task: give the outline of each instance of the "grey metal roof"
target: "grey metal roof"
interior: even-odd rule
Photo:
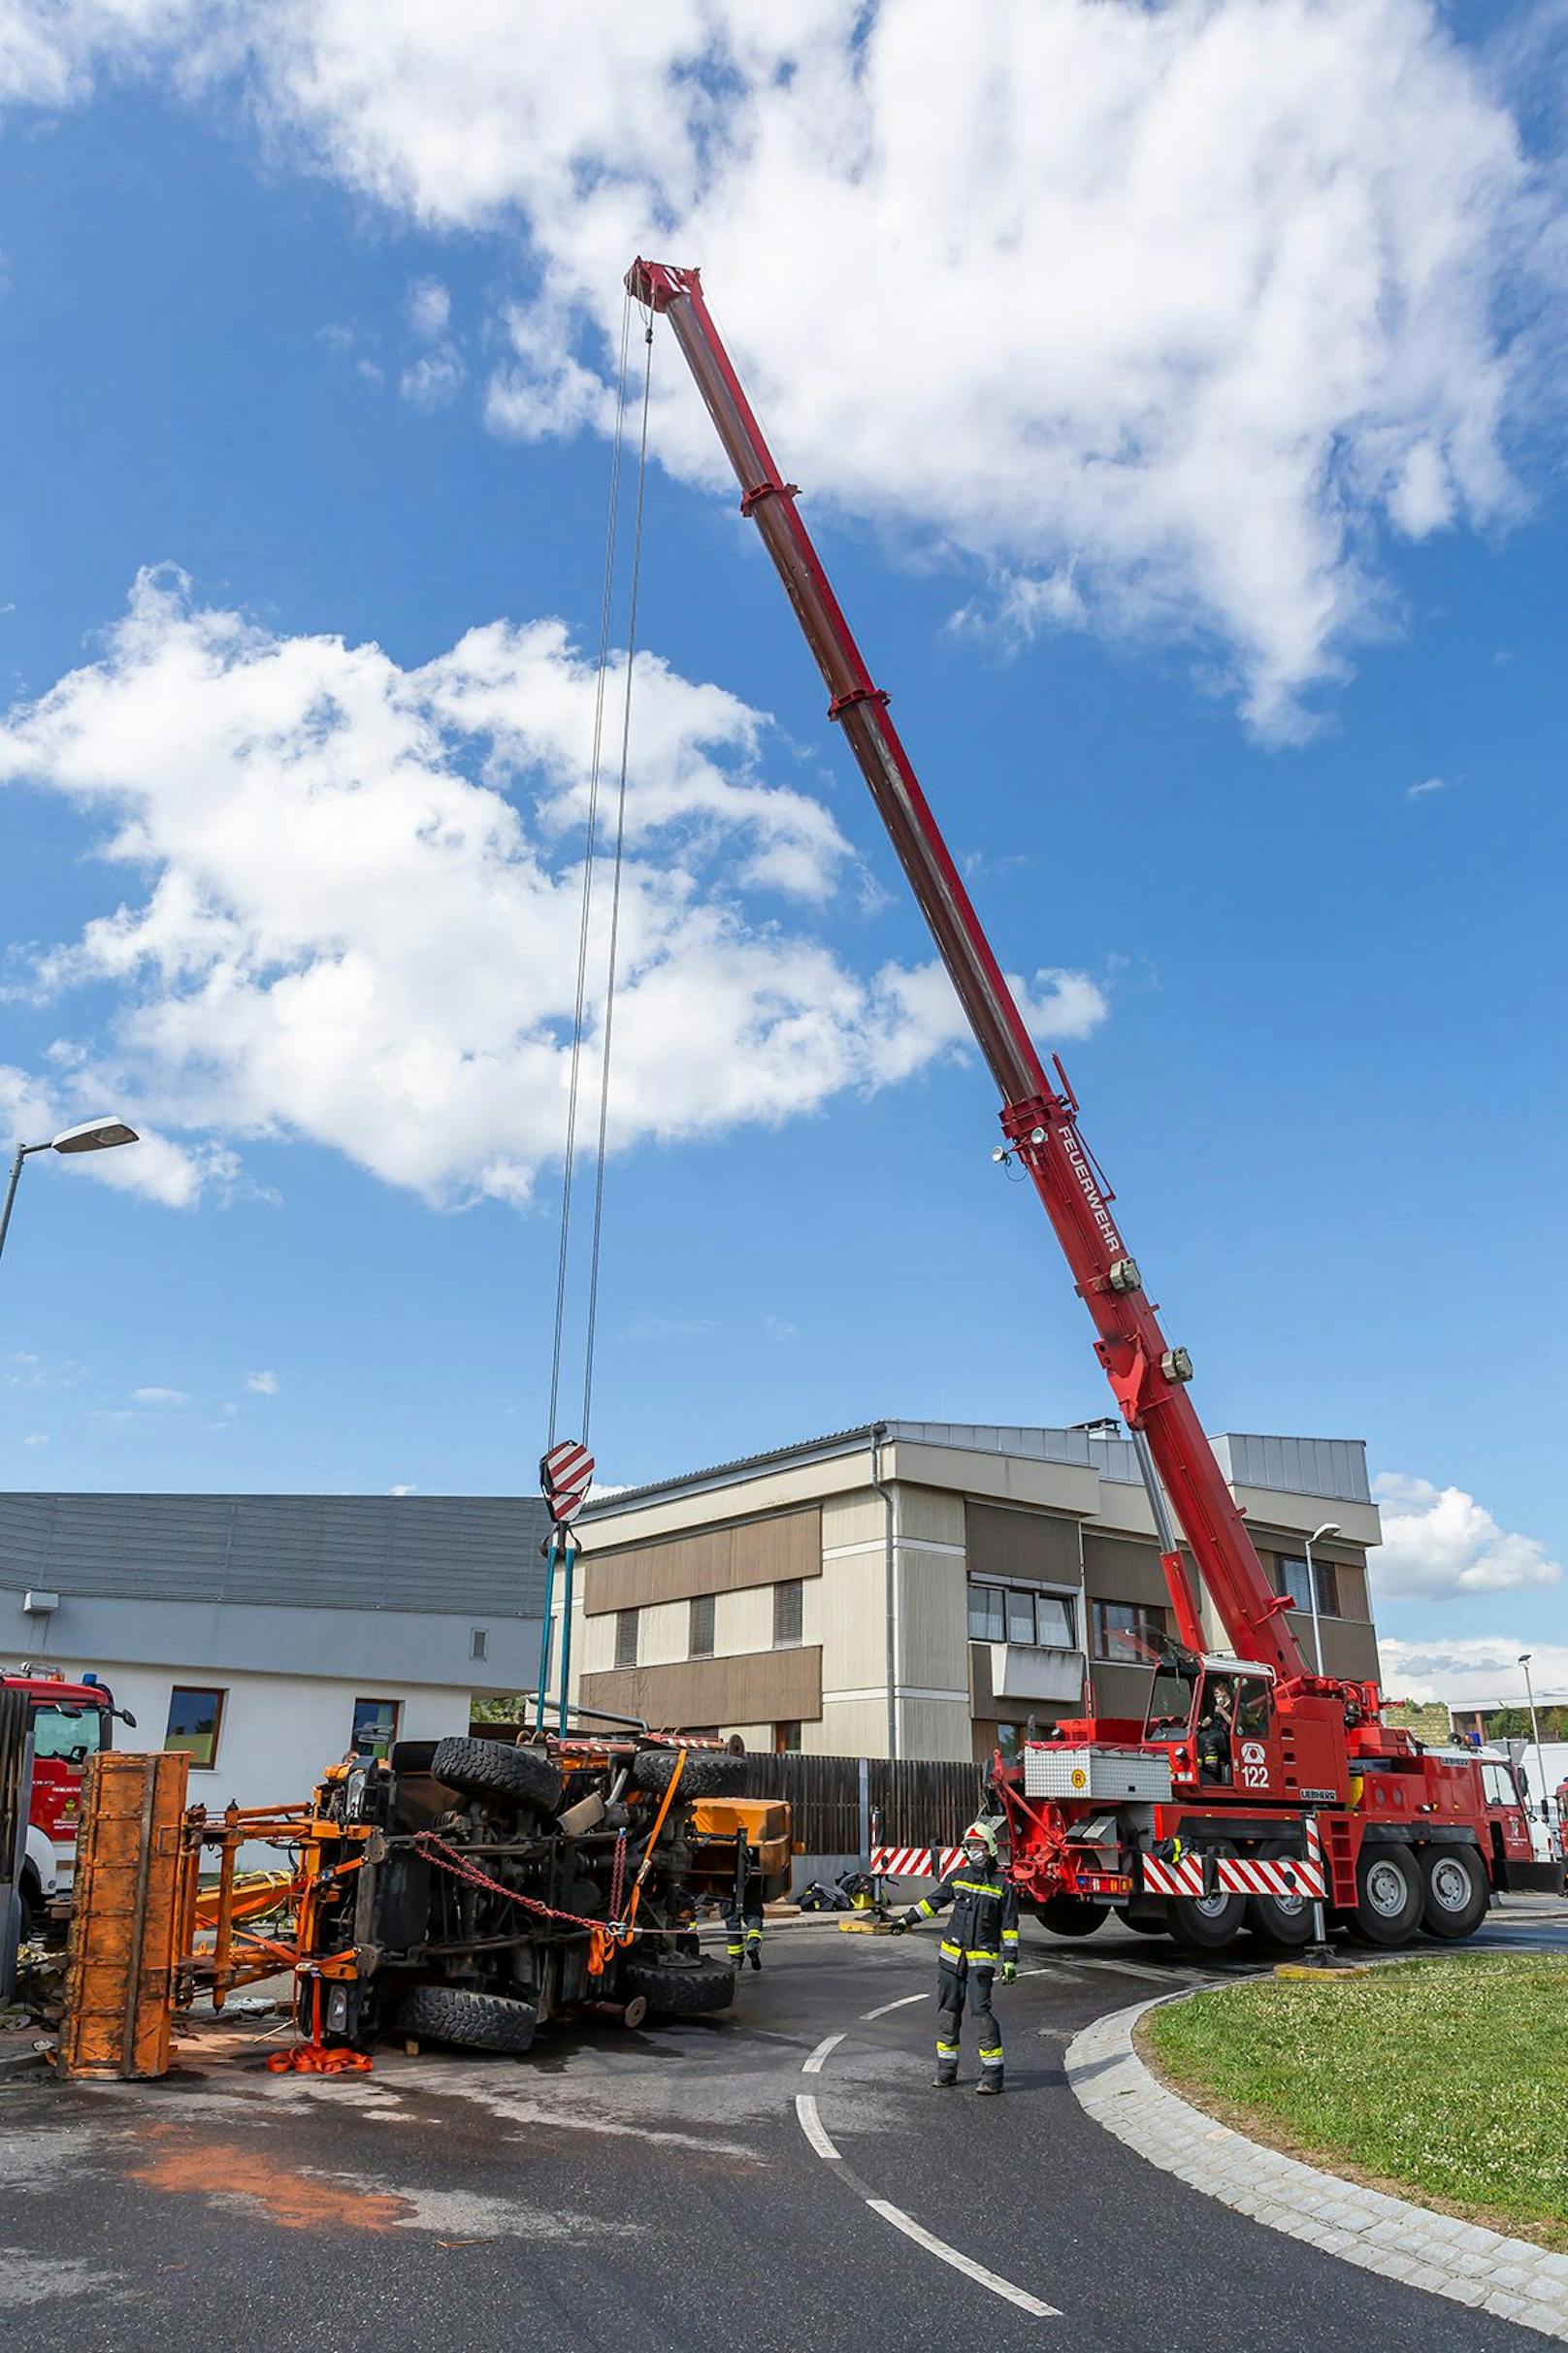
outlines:
[[[582,1522],[605,1520],[666,1494],[688,1494],[727,1486],[753,1472],[839,1456],[870,1445],[878,1435],[887,1443],[904,1442],[1091,1468],[1111,1484],[1142,1485],[1131,1439],[1097,1435],[1075,1427],[970,1424],[887,1420],[787,1445],[700,1470],[619,1490],[585,1508]],[[1227,1478],[1243,1485],[1360,1503],[1370,1502],[1363,1441],[1225,1435],[1210,1440]]]
[[[256,1495],[0,1492],[0,1585],[131,1599],[538,1617],[541,1614],[543,1566],[539,1547],[549,1522],[541,1499],[531,1497]]]

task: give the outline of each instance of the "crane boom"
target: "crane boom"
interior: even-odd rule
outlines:
[[[627,276],[627,290],[649,310],[667,315],[739,482],[741,511],[756,523],[830,691],[829,715],[843,728],[1002,1098],[1001,1124],[1010,1148],[1029,1171],[1096,1329],[1095,1349],[1129,1430],[1141,1434],[1235,1650],[1270,1665],[1283,1682],[1313,1680],[1258,1557],[1189,1396],[1190,1358],[1169,1345],[1111,1214],[1109,1193],[1077,1128],[1077,1103],[1058,1060],[1052,1084],[888,712],[888,697],[876,687],[796,506],[798,491],[779,472],[703,299],[700,272],[637,259]],[[1185,1637],[1193,1620],[1178,1555],[1166,1552],[1167,1574]]]

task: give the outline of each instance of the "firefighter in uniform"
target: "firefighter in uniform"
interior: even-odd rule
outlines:
[[[737,1971],[747,1958],[754,1973],[761,1971],[764,1911],[764,1877],[756,1862],[754,1850],[746,1848],[737,1878],[744,1881],[736,1887],[726,1921],[728,1935],[727,1957]]]
[[[939,1948],[935,2086],[945,2088],[957,2083],[961,2028],[966,2000],[977,2029],[981,2074],[975,2091],[986,2096],[1003,2091],[1003,2048],[992,2003],[992,1990],[998,1966],[1005,1983],[1011,1983],[1017,1975],[1018,1909],[1016,1891],[998,1868],[996,1833],[984,1822],[975,1822],[964,1836],[964,1859],[956,1871],[893,1924],[898,1932],[922,1924],[952,1905],[952,1916]]]

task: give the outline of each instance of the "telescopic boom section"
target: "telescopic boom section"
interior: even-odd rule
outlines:
[[[1002,1098],[1001,1125],[1011,1147],[1029,1170],[1096,1328],[1096,1351],[1128,1427],[1142,1433],[1234,1649],[1293,1682],[1306,1676],[1305,1664],[1185,1389],[1192,1369],[1184,1352],[1170,1349],[1110,1212],[1110,1194],[1077,1130],[1077,1105],[1058,1062],[1052,1085],[889,715],[887,695],[875,686],[796,507],[797,487],[782,477],[705,305],[698,271],[637,260],[625,280],[634,299],[668,317],[740,484],[740,509],[757,524],[828,686],[830,714],[844,730]]]

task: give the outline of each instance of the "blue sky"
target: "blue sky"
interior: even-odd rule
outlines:
[[[911,70],[941,21],[916,0],[868,20],[805,0],[762,40],[725,7],[608,33],[608,71],[587,94],[539,11],[507,5],[504,71],[471,28],[356,52],[352,11],[20,6],[0,215],[4,445],[0,1106],[14,1134],[116,1102],[152,1140],[94,1166],[30,1162],[0,1281],[0,1479],[17,1487],[500,1490],[530,1482],[542,1436],[585,735],[602,580],[605,376],[623,263],[650,238],[698,262],[1008,968],[1028,976],[1210,1427],[1365,1435],[1397,1521],[1381,1609],[1411,1681],[1482,1679],[1522,1643],[1568,1659],[1557,1297],[1564,1272],[1562,441],[1549,361],[1563,321],[1552,12],[1444,13],[1385,6],[1251,9],[987,11],[984,41],[1035,94],[1026,143],[967,49],[935,95]],[[594,1440],[605,1476],[631,1482],[882,1414],[1060,1422],[1107,1410],[1086,1325],[1031,1196],[993,1169],[994,1109],[770,570],[736,519],[671,342],[659,337],[635,735],[630,994],[615,1086]],[[1204,128],[1225,99],[1252,124],[1244,214]],[[1095,105],[1138,130],[1134,152],[1074,150]],[[929,206],[966,226],[938,256]]]

